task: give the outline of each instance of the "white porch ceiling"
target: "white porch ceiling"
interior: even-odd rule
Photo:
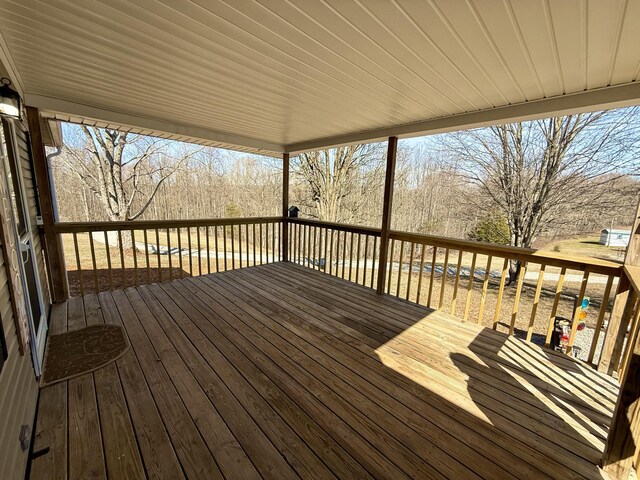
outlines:
[[[585,110],[640,103],[640,45],[640,0],[115,0],[0,0],[0,51],[4,63],[12,66],[27,103],[40,108],[47,115],[116,126],[267,154],[382,138],[391,134],[407,136],[522,118],[534,118],[558,112]]]

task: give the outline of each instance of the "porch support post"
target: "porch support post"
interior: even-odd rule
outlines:
[[[394,185],[398,137],[389,137],[388,141],[386,171],[384,192],[383,205],[380,248],[378,273],[376,293],[381,295],[384,291],[384,286],[387,270],[387,257],[389,232],[391,228],[391,223],[392,205]]]
[[[289,262],[288,248],[289,244],[288,219],[289,197],[289,168],[290,164],[289,159],[289,153],[283,153],[283,176],[282,199],[282,214],[283,218],[282,225],[282,261]]]
[[[39,112],[37,108],[27,106],[26,109],[31,151],[34,165],[34,169],[37,191],[40,201],[43,223],[45,252],[48,268],[52,299],[54,303],[64,302],[68,297],[68,287],[61,236],[54,231],[55,215],[52,191],[52,183],[49,172],[40,126]]]
[[[629,353],[625,355],[625,365],[618,369],[623,343],[629,323],[634,315],[634,306],[636,302],[638,279],[629,271],[640,266],[640,205],[639,203],[625,259],[625,271],[621,276],[618,290],[607,331],[612,333],[605,340],[602,356],[605,358],[600,362],[599,370],[611,374],[614,370],[622,371],[621,385],[605,447],[602,462],[603,470],[614,479],[626,479],[635,460],[640,442],[640,336],[630,331],[627,348]],[[639,325],[635,325],[636,331]]]

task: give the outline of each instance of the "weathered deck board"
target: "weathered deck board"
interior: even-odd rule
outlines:
[[[616,382],[568,358],[458,319],[313,271],[291,264],[273,264],[83,297],[54,310],[51,329],[54,333],[92,323],[117,323],[125,326],[132,348],[116,362],[94,373],[42,389],[35,447],[52,449],[32,462],[31,478],[223,478],[227,479],[288,478],[478,478],[604,478],[597,467],[617,391]]]

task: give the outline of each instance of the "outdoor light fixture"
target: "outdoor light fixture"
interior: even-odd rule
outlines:
[[[0,81],[2,85],[0,88],[0,115],[3,115],[19,119],[21,118],[21,102],[20,95],[10,87],[11,83],[10,79],[3,77]]]

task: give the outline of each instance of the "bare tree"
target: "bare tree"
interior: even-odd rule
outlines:
[[[354,145],[303,153],[292,159],[293,173],[306,187],[304,198],[299,198],[308,207],[312,209],[311,215],[321,220],[336,222],[353,222],[362,220],[361,214],[365,203],[371,200],[372,194],[381,189],[384,179],[384,166],[382,152],[377,144],[368,144],[364,145]]]
[[[585,208],[606,208],[606,203],[618,197],[611,195],[601,195],[603,185],[616,185],[616,179],[634,172],[638,165],[637,150],[638,129],[637,108],[557,117],[536,121],[515,123],[445,135],[443,145],[458,164],[462,174],[471,184],[479,187],[479,193],[475,198],[476,207],[485,211],[487,204],[500,209],[508,222],[512,246],[530,247],[537,236],[551,225],[576,217],[567,214]],[[517,274],[519,263],[512,271],[512,277]]]
[[[123,221],[134,220],[140,217],[150,205],[162,184],[181,167],[188,157],[194,154],[194,149],[189,149],[177,155],[171,155],[166,147],[166,142],[160,139],[131,134],[115,130],[81,126],[76,130],[80,137],[65,145],[60,161],[72,172],[101,204],[108,219],[112,221]]]

